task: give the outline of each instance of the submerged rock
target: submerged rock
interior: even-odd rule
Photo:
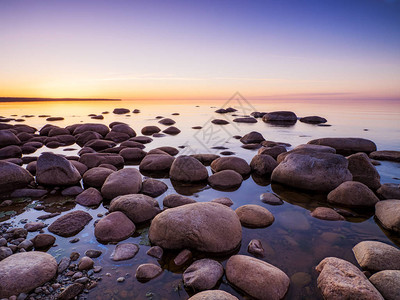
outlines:
[[[224,272],[222,265],[218,262],[214,260],[205,258],[207,259],[201,259],[196,261],[187,268],[183,274],[184,285],[193,289],[201,291],[211,289],[215,286],[222,276]]]
[[[331,208],[325,207],[317,207],[316,209],[312,211],[311,216],[319,219],[333,221],[341,221],[346,219],[341,215]]]
[[[260,200],[265,203],[267,204],[274,205],[279,205],[283,204],[283,202],[279,197],[272,193],[264,193],[260,195]]]

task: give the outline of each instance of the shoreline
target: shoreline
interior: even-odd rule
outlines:
[[[0,97],[0,103],[5,102],[37,102],[64,101],[115,101],[122,101],[122,99],[116,99],[96,98],[35,98],[5,97]]]

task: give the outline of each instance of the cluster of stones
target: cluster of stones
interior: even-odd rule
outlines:
[[[243,159],[234,156],[224,157],[208,154],[174,157],[180,152],[174,147],[161,147],[145,152],[146,144],[153,140],[148,135],[159,136],[161,130],[156,126],[146,126],[141,131],[144,136],[137,137],[135,131],[128,124],[113,122],[109,127],[101,124],[76,124],[62,128],[47,124],[36,135],[36,129],[23,125],[9,125],[0,127],[0,193],[16,197],[43,197],[55,186],[65,195],[74,196],[77,203],[84,206],[98,206],[104,199],[111,200],[107,215],[94,222],[96,239],[101,243],[118,243],[110,258],[116,261],[134,258],[140,246],[130,243],[119,243],[133,235],[138,225],[151,221],[148,237],[153,246],[147,254],[160,260],[164,250],[182,250],[173,262],[178,266],[188,265],[183,274],[184,284],[196,291],[210,290],[217,285],[224,273],[231,284],[255,299],[282,299],[288,290],[290,280],[284,272],[262,260],[264,250],[260,240],[251,240],[247,251],[254,256],[234,255],[230,257],[224,269],[220,263],[210,258],[196,260],[190,265],[193,250],[213,254],[232,253],[239,247],[242,240],[242,227],[261,228],[272,224],[276,218],[267,209],[259,205],[244,205],[233,211],[230,207],[233,203],[229,198],[219,198],[209,202],[199,203],[190,198],[174,194],[164,197],[162,211],[156,198],[166,192],[167,186],[161,181],[150,178],[143,180],[141,174],[166,173],[172,182],[189,183],[206,182],[216,190],[236,190],[251,173],[294,188],[327,194],[327,203],[332,207],[375,208],[375,216],[386,229],[400,233],[400,201],[398,185],[382,184],[371,159],[388,158],[387,152],[380,156],[373,141],[357,138],[326,138],[314,140],[287,151],[288,144],[268,141],[258,132],[250,132],[239,139],[249,149],[259,149],[249,164]],[[41,232],[31,240],[25,239],[29,227],[35,232],[47,225],[41,222],[32,222],[24,229],[9,229],[0,240],[0,282],[0,298],[29,292],[54,279],[56,275],[71,277],[70,285],[60,294],[60,299],[68,299],[95,285],[94,262],[87,254],[76,265],[66,258],[58,266],[53,257],[45,253],[30,250],[46,250],[54,244],[56,237]],[[372,285],[360,283],[363,273],[349,263],[333,258],[326,258],[316,267],[320,274],[318,285],[326,299],[335,299],[341,293],[352,293],[351,289],[342,292],[340,282],[356,278],[361,290],[379,294]],[[76,236],[92,219],[91,215],[81,209],[60,216],[47,228],[51,233],[64,237]],[[45,144],[48,148],[76,144],[80,145],[79,157],[67,157],[45,152],[37,158],[21,155],[31,153],[23,147],[35,142],[35,150]],[[156,262],[139,265],[136,271],[137,280],[150,280],[162,274],[162,268]],[[262,117],[265,122],[291,122],[298,117],[292,112],[254,113],[255,118]],[[344,216],[330,207],[319,207],[311,213],[314,217],[329,220],[344,220]],[[236,299],[232,295],[219,291],[209,291],[194,295],[193,299],[215,298]],[[263,202],[275,205],[283,202],[276,195],[267,193],[260,196]],[[159,124],[170,126],[175,123],[171,118],[160,118]],[[328,280],[339,270],[350,270],[336,280]],[[24,274],[31,277],[18,286],[15,279]],[[162,132],[176,135],[180,130],[172,126]],[[131,163],[139,164],[139,170],[123,166]],[[324,123],[310,117],[304,122]],[[375,284],[382,295],[389,292]],[[208,174],[206,165],[211,165],[212,175]],[[356,246],[354,251],[358,261],[360,256]],[[44,276],[30,276],[38,272]],[[227,109],[218,113],[234,112]],[[398,274],[393,277],[398,283]],[[119,110],[113,113],[127,113]],[[26,169],[20,166],[28,163]],[[80,186],[81,179],[85,189]],[[391,276],[385,273],[383,278]]]

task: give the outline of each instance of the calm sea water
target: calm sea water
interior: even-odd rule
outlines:
[[[245,134],[251,131],[259,131],[268,140],[290,143],[294,147],[319,137],[360,137],[370,139],[376,143],[379,150],[400,150],[400,101],[299,101],[249,101],[236,97],[227,103],[223,101],[161,101],[79,102],[0,103],[0,115],[5,117],[31,115],[24,123],[39,129],[46,124],[45,118],[37,117],[42,114],[65,117],[65,120],[51,123],[62,127],[76,123],[87,122],[108,124],[114,121],[126,122],[140,135],[141,128],[147,125],[157,125],[164,130],[165,126],[157,123],[156,116],[170,117],[176,121],[175,126],[183,131],[178,135],[155,138],[153,142],[146,145],[146,151],[161,146],[185,146],[180,154],[203,153],[218,153],[222,150],[211,149],[215,146],[224,146],[249,162],[258,150],[247,150],[240,147],[241,143],[231,136]],[[267,228],[257,229],[243,228],[243,238],[239,254],[247,254],[247,246],[251,239],[260,239],[266,251],[264,260],[280,268],[290,277],[303,279],[292,281],[286,299],[323,299],[315,285],[318,274],[313,269],[324,257],[333,256],[343,258],[357,265],[351,250],[354,245],[363,240],[376,240],[400,247],[400,238],[389,234],[376,223],[371,212],[363,212],[363,216],[339,222],[324,221],[310,217],[310,211],[319,206],[326,206],[326,195],[311,194],[290,189],[270,182],[267,178],[257,178],[251,176],[243,182],[240,188],[231,192],[218,191],[204,185],[186,186],[172,185],[168,178],[161,178],[169,187],[168,191],[157,198],[162,208],[162,200],[167,194],[176,193],[188,195],[201,202],[209,201],[218,197],[229,197],[234,201],[233,209],[245,204],[258,204],[270,210],[275,215],[275,222]],[[18,224],[22,219],[34,220],[44,212],[31,209],[34,204],[44,204],[47,212],[79,210],[89,211],[94,218],[77,237],[81,240],[74,244],[68,243],[72,238],[57,237],[56,246],[48,251],[58,260],[76,250],[82,255],[88,249],[100,249],[104,253],[94,262],[103,267],[103,280],[88,295],[89,299],[187,299],[193,292],[184,288],[182,280],[184,268],[178,268],[171,262],[177,252],[167,252],[164,258],[157,262],[155,258],[146,255],[149,245],[147,236],[148,226],[139,227],[135,235],[124,242],[132,242],[140,245],[140,251],[132,260],[115,263],[109,257],[115,246],[99,244],[94,237],[93,225],[97,214],[108,211],[101,205],[95,209],[75,205],[72,199],[55,195],[42,200],[18,204],[11,208],[18,213],[8,220]],[[315,126],[298,122],[292,127],[273,126],[260,121],[254,124],[231,123],[225,126],[213,125],[209,122],[215,117],[231,121],[235,118],[231,114],[223,115],[214,113],[215,109],[226,105],[238,109],[237,115],[244,115],[254,111],[292,110],[299,116],[318,115],[327,118],[330,127]],[[134,276],[137,265],[148,262],[158,263],[165,269],[162,275],[146,283],[138,282]],[[382,183],[399,183],[400,163],[384,162],[378,167]],[[286,201],[282,206],[271,206],[260,202],[259,195],[266,192],[274,192]],[[76,145],[54,149],[40,148],[34,155],[47,151],[74,156],[81,149]],[[117,107],[141,110],[140,114],[115,115],[110,112]],[[233,289],[223,277],[218,287],[242,298],[246,298],[240,292]],[[98,114],[109,111],[103,120],[93,120],[87,115],[91,113]],[[228,257],[214,257],[224,265]],[[116,278],[126,276],[125,282],[117,283]],[[192,126],[202,126],[202,130],[193,130]],[[196,258],[207,256],[201,253],[195,253]],[[44,221],[50,225],[54,219]],[[65,148],[75,148],[71,151],[65,151]],[[8,208],[0,208],[4,213]],[[28,237],[36,235],[31,233]]]

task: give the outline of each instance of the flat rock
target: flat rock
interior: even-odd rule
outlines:
[[[19,188],[23,188],[27,186],[31,182],[34,180],[33,176],[25,169],[19,166],[12,163],[0,161],[0,194],[3,193],[10,192]]]
[[[272,205],[282,205],[284,203],[279,197],[272,193],[264,193],[260,195],[260,200],[264,203]]]
[[[328,300],[347,299],[383,300],[383,298],[373,285],[369,281],[361,271],[351,263],[341,259],[333,257],[327,257],[320,262],[316,268],[316,270],[320,273],[317,281],[318,287],[321,291],[324,298]]]
[[[118,261],[127,260],[132,258],[136,255],[139,250],[139,246],[135,244],[131,243],[123,243],[117,245],[111,255],[111,259],[114,261]]]
[[[382,199],[399,199],[400,201],[400,184],[390,183],[384,183],[386,184],[382,184],[380,188],[377,191],[378,196]]]
[[[119,211],[111,213],[104,217],[96,224],[95,229],[95,233],[96,239],[102,243],[117,242],[124,240],[131,236],[135,232],[136,228],[133,222],[123,213]]]
[[[183,279],[184,285],[198,291],[207,290],[211,289],[216,286],[217,283],[221,278],[224,272],[222,265],[218,262],[214,260],[205,258],[198,260],[193,263],[184,271],[183,275]]]
[[[375,272],[385,270],[400,270],[400,250],[388,244],[376,241],[363,241],[354,246],[352,249],[356,259],[360,266],[364,269]]]
[[[369,207],[374,206],[379,200],[371,190],[365,185],[359,182],[353,181],[346,181],[341,184],[336,188],[328,194],[327,199],[329,203],[337,205],[341,205],[351,207]]]
[[[233,122],[242,123],[257,123],[257,120],[255,118],[251,117],[241,117],[233,119]]]
[[[240,174],[240,175],[244,176],[248,175],[251,171],[251,169],[249,165],[244,159],[237,157],[220,157],[212,162],[211,164],[211,168],[213,172],[218,172],[224,170],[233,170]]]
[[[147,264],[142,264],[138,266],[137,270],[135,275],[138,280],[143,280],[145,281],[150,280],[158,276],[162,273],[162,271],[161,267],[151,263],[145,263]]]
[[[160,120],[157,122],[164,125],[172,125],[176,123],[175,121],[169,118],[164,118]]]
[[[92,216],[89,213],[79,210],[77,211],[70,212],[62,216],[52,223],[48,228],[49,231],[55,234],[65,237],[69,237],[77,234],[92,220]]]
[[[196,200],[192,199],[192,198],[177,194],[168,194],[163,200],[163,206],[167,208],[171,208],[176,207],[183,205],[194,203],[196,203]]]
[[[233,202],[230,198],[226,197],[221,197],[211,200],[211,202],[218,203],[224,205],[228,207],[232,206],[234,204]]]
[[[308,117],[303,117],[298,120],[301,122],[311,124],[319,124],[326,123],[327,121],[325,118],[317,116],[306,116]]]
[[[282,271],[276,267],[266,262],[249,256],[239,255],[233,255],[228,261],[226,265],[226,276],[229,282],[255,299],[266,300],[276,300],[283,299],[289,287],[290,281],[289,277]]]
[[[171,126],[169,127],[164,130],[163,129],[163,133],[165,133],[171,135],[176,135],[180,133],[181,131],[181,130],[174,126]]]
[[[239,218],[242,225],[244,226],[256,228],[265,227],[271,225],[274,221],[274,217],[270,211],[263,207],[258,205],[249,204],[238,207],[235,211]]]
[[[221,204],[208,202],[204,203],[196,203],[184,205],[166,210],[156,216],[152,221],[149,232],[149,238],[152,243],[166,249],[176,249],[189,248],[204,252],[219,253],[228,252],[234,250],[240,243],[242,236],[241,224],[239,218],[233,210]]]
[[[68,285],[60,294],[57,298],[59,300],[68,300],[73,299],[81,293],[83,292],[85,286],[83,284],[79,283],[75,283]]]
[[[238,188],[241,184],[243,180],[243,178],[240,174],[233,170],[224,170],[211,175],[208,179],[208,184],[215,189],[226,190]]]
[[[386,300],[395,300],[400,299],[400,270],[385,270],[374,274],[369,279],[370,281]]]
[[[103,200],[103,198],[100,192],[96,189],[91,187],[85,190],[75,198],[75,201],[79,204],[85,206],[98,206]]]
[[[214,119],[210,122],[217,125],[225,125],[230,123],[226,120],[220,119]]]
[[[171,180],[186,182],[194,182],[206,180],[208,177],[208,172],[204,165],[196,159],[192,157],[188,156],[178,156],[173,162],[169,173]]]
[[[349,163],[348,168],[353,176],[353,180],[360,182],[364,184],[373,190],[377,190],[381,186],[380,181],[380,176],[376,169],[369,158],[366,154],[361,152],[351,155],[347,157]]]
[[[324,220],[335,221],[341,221],[346,219],[341,215],[331,208],[325,207],[317,207],[316,209],[312,211],[311,215],[312,217]]]
[[[116,197],[121,195],[132,194],[136,194],[141,190],[142,186],[142,178],[140,173],[137,169],[131,168],[127,168],[112,173],[108,176],[103,185],[101,189],[101,192],[104,198],[108,199],[112,199]]]
[[[391,161],[400,162],[400,151],[391,151],[385,150],[383,151],[375,151],[370,153],[369,156],[371,159],[380,160],[386,160]]]
[[[168,186],[163,182],[159,180],[149,178],[143,181],[142,186],[141,193],[151,197],[157,197],[161,195],[167,191],[168,190]]]
[[[383,200],[385,201],[380,201],[376,203],[375,208],[375,215],[384,228],[391,231],[395,232],[400,233],[400,200]]]
[[[274,112],[266,113],[262,118],[263,121],[267,123],[286,123],[290,124],[293,123],[293,124],[297,122],[297,117],[295,113],[290,111],[276,111]]]
[[[308,144],[322,145],[331,147],[336,149],[337,153],[347,155],[359,152],[363,152],[368,153],[376,151],[376,144],[372,141],[367,139],[359,138],[322,138],[309,141]]]
[[[194,295],[195,296],[190,297],[189,300],[238,300],[238,298],[234,296],[227,292],[220,290],[206,290],[208,291],[203,291]]]

